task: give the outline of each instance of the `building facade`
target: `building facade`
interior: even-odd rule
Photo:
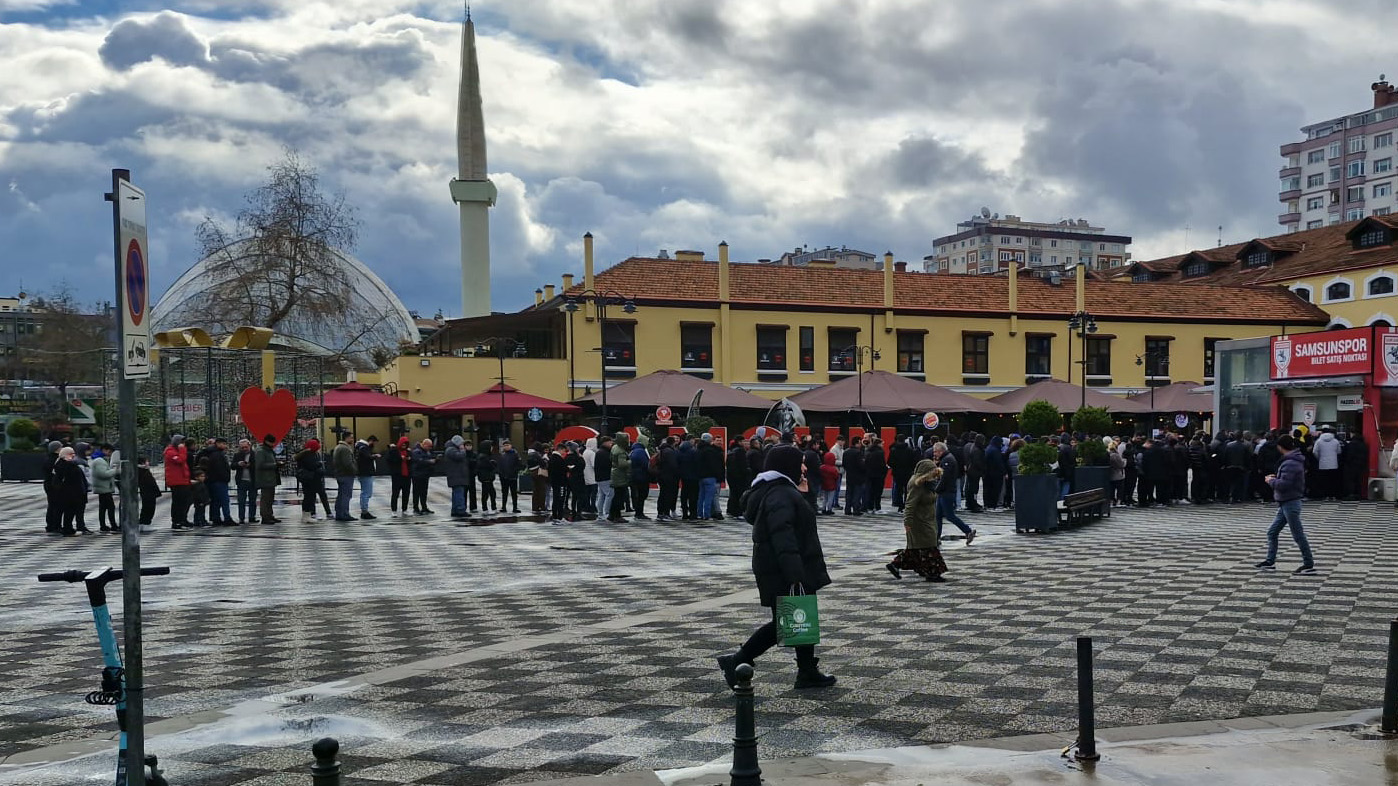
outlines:
[[[813,250],[801,246],[783,254],[777,259],[759,259],[758,263],[792,266],[818,266],[863,269],[879,269],[881,262],[875,254],[843,246],[839,248],[829,247]]]
[[[413,400],[436,403],[483,390],[501,375],[499,356],[486,346],[502,338],[526,348],[503,359],[505,381],[526,392],[566,401],[598,392],[604,378],[609,386],[659,370],[676,369],[776,399],[870,369],[883,369],[985,398],[1054,376],[1123,396],[1176,381],[1212,381],[1213,345],[1222,340],[1324,329],[1329,315],[1284,289],[1200,285],[1196,297],[1180,299],[1177,285],[1098,280],[1086,275],[1058,283],[1023,273],[1017,276],[930,275],[896,270],[887,256],[882,271],[777,266],[729,262],[723,245],[718,260],[630,258],[595,274],[586,260],[583,283],[571,282],[521,312],[451,321],[414,355],[400,357],[382,371],[382,380]],[[1085,311],[1092,315],[1096,332],[1080,333],[1069,327],[1070,316]]]
[[[1110,270],[1123,266],[1130,257],[1127,248],[1131,242],[1131,237],[1107,234],[1105,228],[1092,226],[1084,219],[1068,219],[1055,223],[1024,222],[1019,216],[1007,215],[1002,218],[984,208],[981,214],[957,225],[957,233],[934,239],[934,253],[923,257],[924,272],[958,274],[1001,274],[1017,264],[1019,268],[1053,270],[1070,274],[1080,263],[1090,270]]]
[[[1328,312],[1330,328],[1398,325],[1398,216],[1370,216],[1361,220],[1280,235],[1154,260],[1135,262],[1122,271],[1121,278],[1141,283],[1172,283],[1285,288]]]
[[[1373,106],[1368,110],[1302,127],[1303,140],[1282,145],[1279,150],[1284,162],[1280,172],[1280,202],[1284,205],[1277,221],[1290,233],[1358,220],[1368,216],[1388,216],[1398,209],[1398,199],[1395,195],[1395,137],[1398,133],[1398,88],[1381,79],[1372,84]]]

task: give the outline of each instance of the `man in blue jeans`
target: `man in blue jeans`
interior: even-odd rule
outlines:
[[[1277,440],[1276,445],[1282,455],[1275,474],[1266,476],[1265,481],[1271,487],[1278,506],[1278,511],[1267,533],[1268,551],[1266,559],[1255,566],[1260,570],[1275,570],[1279,535],[1283,527],[1289,528],[1303,559],[1302,565],[1293,571],[1293,575],[1316,575],[1313,556],[1301,522],[1301,510],[1305,487],[1305,462],[1296,440],[1287,434]]]
[[[957,481],[960,474],[960,468],[955,456],[948,452],[946,444],[938,441],[933,448],[933,456],[943,474],[936,489],[937,497],[935,509],[937,526],[939,533],[943,519],[949,521],[964,533],[967,546],[971,545],[977,531],[963,522],[956,513]]]

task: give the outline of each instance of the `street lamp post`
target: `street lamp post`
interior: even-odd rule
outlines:
[[[862,389],[862,367],[866,352],[871,362],[881,359],[881,353],[870,346],[864,345],[852,345],[839,351],[838,356],[842,359],[849,359],[852,355],[855,360],[858,395],[858,408],[863,412]]]
[[[579,301],[592,302],[597,310],[600,345],[598,349],[601,360],[601,400],[602,412],[601,433],[606,433],[609,427],[606,370],[609,354],[605,340],[606,311],[607,305],[619,305],[626,314],[634,314],[638,309],[632,298],[612,290],[599,291],[592,289],[585,289],[566,299],[563,307],[570,315],[579,309]]]
[[[1069,348],[1070,358],[1070,374],[1071,372],[1071,332],[1077,331],[1081,344],[1082,355],[1080,380],[1081,384],[1081,393],[1080,408],[1085,407],[1086,395],[1086,372],[1087,368],[1086,343],[1088,335],[1098,332],[1098,327],[1093,316],[1088,311],[1079,311],[1071,314],[1068,323],[1070,334]]]
[[[1135,360],[1136,366],[1141,366],[1147,363],[1151,364],[1155,371],[1165,371],[1168,375],[1169,359],[1168,353],[1163,353],[1153,350],[1148,350],[1142,354],[1138,354]],[[1151,384],[1151,380],[1147,378],[1146,383],[1150,391],[1150,406],[1154,411],[1154,391],[1156,386]],[[1148,368],[1147,373],[1152,369]],[[1148,377],[1153,376],[1148,373]]]
[[[511,337],[489,337],[478,342],[476,349],[477,354],[484,354],[489,351],[489,347],[493,347],[499,362],[499,377],[501,437],[501,442],[508,436],[508,427],[506,421],[506,399],[504,365],[505,351],[508,347],[515,358],[523,357],[527,352],[527,347],[524,341]]]

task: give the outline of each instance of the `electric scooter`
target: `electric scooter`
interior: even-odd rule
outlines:
[[[45,582],[85,583],[104,662],[100,690],[88,693],[85,698],[86,703],[97,706],[114,706],[120,733],[115,786],[127,786],[127,728],[124,672],[120,653],[107,605],[106,584],[123,580],[124,571],[106,567],[87,573],[77,570],[39,574],[38,581]],[[144,756],[144,763],[149,770],[144,782],[149,786],[169,786],[158,767],[157,758],[153,755]],[[152,567],[140,569],[141,576],[169,575],[169,567]]]

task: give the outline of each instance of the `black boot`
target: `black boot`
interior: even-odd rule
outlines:
[[[811,655],[808,660],[804,658],[798,658],[798,670],[795,682],[795,688],[799,689],[828,687],[836,685],[836,676],[823,674],[818,669],[819,660]]]
[[[726,682],[731,691],[736,685],[736,668],[738,664],[738,657],[736,653],[717,656],[716,660]]]

